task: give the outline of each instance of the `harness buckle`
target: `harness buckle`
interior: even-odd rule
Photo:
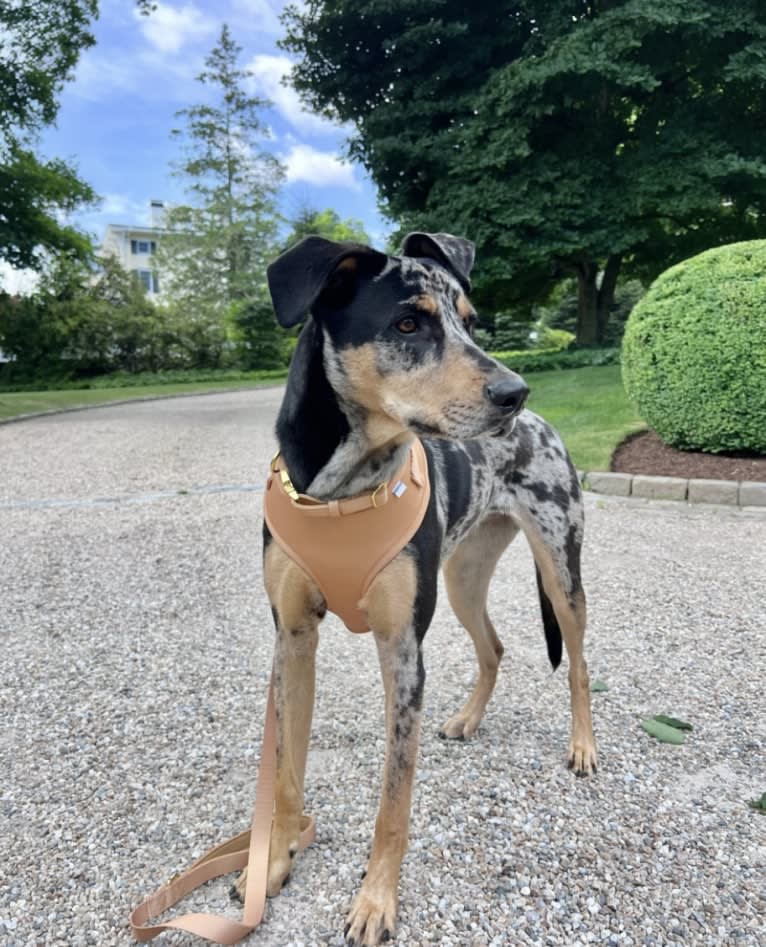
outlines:
[[[381,482],[376,488],[371,495],[370,500],[373,508],[378,508],[377,497],[381,490],[385,490],[387,486],[387,482]]]
[[[271,472],[278,473],[279,469],[277,465],[277,461],[280,455],[280,450],[278,450],[271,459],[270,464],[270,468]]]
[[[299,495],[290,478],[288,471],[285,469],[280,469],[279,473],[282,485],[285,491],[292,500],[296,501],[299,499]]]

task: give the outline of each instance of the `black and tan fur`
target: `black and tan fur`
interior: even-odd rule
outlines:
[[[568,654],[573,725],[568,754],[569,766],[582,775],[596,770],[596,750],[592,731],[588,675],[582,649],[587,610],[580,576],[583,506],[578,478],[557,432],[523,405],[528,391],[520,377],[485,355],[470,337],[475,313],[467,297],[474,245],[444,234],[410,234],[398,256],[388,256],[365,247],[308,237],[269,267],[269,282],[277,316],[283,327],[307,319],[296,349],[277,426],[280,449],[297,490],[325,500],[371,491],[400,467],[413,432],[424,439],[433,492],[424,521],[411,542],[376,578],[361,603],[377,644],[385,694],[387,744],[380,807],[366,876],[350,912],[346,929],[349,944],[373,945],[390,938],[395,926],[400,865],[407,847],[410,801],[419,737],[425,676],[421,646],[435,609],[438,569],[443,567],[449,602],[474,641],[479,667],[478,682],[463,708],[443,724],[444,737],[462,739],[475,733],[492,692],[503,648],[485,609],[489,582],[501,553],[521,529],[534,554],[548,652],[554,667],[560,662],[562,637]],[[276,694],[278,713],[278,771],[268,890],[275,896],[290,872],[298,841],[315,681],[315,652],[325,604],[315,584],[265,532],[264,580],[276,623]]]

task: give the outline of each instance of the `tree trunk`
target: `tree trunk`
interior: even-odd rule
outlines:
[[[578,295],[578,307],[576,333],[576,343],[578,347],[595,347],[598,343],[598,289],[597,285],[598,269],[597,265],[588,261],[584,261],[577,265]]]
[[[590,261],[583,261],[578,264],[576,269],[578,284],[578,308],[576,334],[576,343],[578,347],[595,347],[604,344],[609,317],[613,303],[621,262],[621,255],[611,255],[607,260],[605,268],[601,273],[597,264]]]

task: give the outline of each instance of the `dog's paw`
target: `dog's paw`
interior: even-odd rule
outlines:
[[[394,933],[397,908],[396,894],[384,892],[366,892],[364,885],[356,898],[349,913],[344,931],[348,947],[371,947],[390,940]]]
[[[231,900],[242,902],[244,902],[245,891],[246,887],[248,869],[245,867],[230,889],[229,893]]]
[[[597,771],[597,754],[595,744],[591,741],[573,741],[570,743],[568,759],[568,768],[574,772],[576,776],[580,777],[594,775]]]
[[[460,740],[466,740],[473,736],[477,730],[481,720],[481,716],[473,716],[464,714],[461,712],[449,719],[442,727],[439,731],[439,737],[443,739]]]
[[[276,825],[272,831],[270,848],[267,889],[267,895],[274,898],[288,882],[295,857],[299,848],[297,837],[291,837],[295,833],[287,832],[278,832]]]

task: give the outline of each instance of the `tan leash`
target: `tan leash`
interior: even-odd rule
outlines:
[[[250,828],[211,849],[186,870],[144,900],[130,915],[131,930],[138,941],[147,942],[165,930],[178,929],[197,935],[215,943],[229,945],[237,943],[261,923],[265,908],[271,824],[273,815],[276,768],[276,719],[274,689],[274,672],[272,668],[255,802]],[[213,878],[241,869],[248,868],[242,921],[238,921],[216,914],[192,913],[154,924],[146,922],[167,910],[192,891]],[[298,850],[304,849],[314,841],[316,828],[314,817],[303,815]]]

